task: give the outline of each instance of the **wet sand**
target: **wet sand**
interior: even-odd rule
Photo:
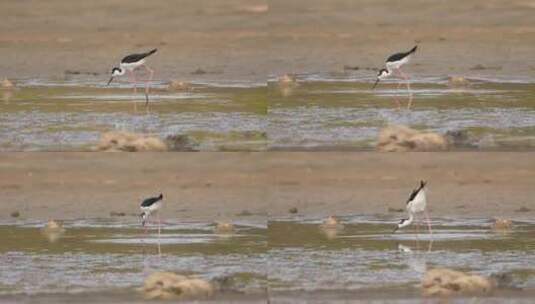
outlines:
[[[353,1],[349,0],[321,1],[294,0],[290,1],[276,0],[270,2],[270,18],[269,36],[277,41],[271,49],[271,72],[276,75],[290,70],[296,73],[339,72],[347,65],[360,68],[360,72],[375,76],[375,72],[365,69],[380,67],[387,56],[398,50],[408,49],[415,44],[419,44],[419,52],[406,69],[415,77],[426,75],[473,75],[504,76],[534,75],[533,65],[525,63],[531,62],[534,38],[532,34],[535,29],[532,16],[535,6],[531,1],[450,1],[444,2],[413,0],[396,3],[386,0]]]
[[[158,53],[150,59],[150,66],[156,70],[155,80],[175,78],[186,80],[193,78],[202,80],[211,79],[245,79],[253,81],[266,78],[255,67],[259,58],[266,57],[267,41],[264,37],[265,25],[264,16],[267,8],[263,1],[232,0],[223,2],[204,1],[181,1],[172,5],[165,1],[153,1],[149,6],[145,1],[113,2],[100,0],[89,3],[75,3],[61,0],[50,3],[42,3],[37,1],[0,3],[0,17],[3,21],[3,30],[0,36],[0,57],[3,76],[15,78],[26,77],[63,77],[66,70],[78,72],[83,76],[87,73],[105,78],[114,66],[127,54],[148,49],[158,48]]]
[[[133,217],[138,213],[138,205],[142,198],[163,192],[165,196],[164,218],[190,220],[264,219],[290,216],[289,208],[298,208],[298,215],[315,216],[359,214],[399,215],[388,212],[388,208],[401,209],[408,195],[420,178],[429,181],[430,210],[433,216],[495,217],[526,218],[533,217],[535,210],[534,196],[535,160],[533,153],[409,153],[391,154],[369,153],[305,153],[289,152],[255,153],[61,153],[0,153],[0,165],[2,176],[0,183],[3,199],[0,209],[1,218],[10,220],[12,212],[19,211],[21,219],[68,219],[109,217],[111,212],[122,212]]]
[[[129,52],[158,47],[160,52],[149,61],[157,72],[156,79],[247,80],[264,81],[267,76],[288,73],[341,72],[345,64],[362,68],[378,68],[389,53],[420,44],[420,53],[409,69],[414,74],[504,75],[510,77],[535,75],[535,67],[531,64],[533,45],[535,41],[533,15],[535,7],[532,2],[522,0],[506,1],[451,1],[440,3],[417,0],[409,0],[396,4],[386,0],[353,2],[349,0],[325,1],[316,0],[262,1],[235,0],[222,2],[204,1],[182,1],[174,6],[165,1],[152,1],[149,7],[144,1],[129,1],[127,8],[123,2],[95,1],[89,3],[61,0],[52,2],[26,1],[0,3],[0,17],[3,21],[3,29],[0,35],[0,65],[3,75],[11,78],[32,77],[63,77],[66,70],[88,73],[95,73],[104,78],[114,64]],[[193,73],[199,69],[205,72]]]
[[[249,211],[251,217],[258,216],[265,218],[268,210],[262,186],[261,163],[262,155],[253,153],[143,153],[139,154],[111,153],[47,153],[0,153],[0,160],[3,175],[0,188],[7,196],[1,210],[13,210],[5,213],[6,217],[14,210],[19,210],[22,217],[35,218],[81,218],[108,217],[112,211],[125,213],[130,216],[139,213],[139,204],[143,198],[163,193],[165,205],[164,218],[204,220],[203,219],[231,219],[244,210]]]
[[[41,294],[37,296],[11,296],[0,299],[0,303],[15,303],[19,302],[28,303],[43,303],[43,302],[60,304],[65,303],[76,303],[80,304],[87,303],[111,303],[116,304],[125,303],[161,303],[161,300],[148,300],[144,299],[138,295],[137,291],[132,290],[127,291],[113,292],[100,292],[86,293],[70,294],[66,293],[54,294]],[[215,296],[206,299],[196,300],[180,300],[180,303],[253,303],[265,303],[266,298],[262,296],[256,295],[230,294],[219,293]]]
[[[420,179],[428,180],[428,196],[430,212],[436,216],[449,216],[480,217],[489,216],[528,217],[532,215],[535,208],[533,184],[535,180],[535,162],[532,153],[479,152],[425,153],[315,153],[295,153],[267,154],[269,172],[274,189],[270,191],[272,204],[273,216],[285,215],[289,207],[297,207],[300,213],[324,216],[356,213],[371,214],[385,214],[389,208],[402,209],[411,190],[416,187]],[[523,207],[529,208],[531,212],[516,212]]]

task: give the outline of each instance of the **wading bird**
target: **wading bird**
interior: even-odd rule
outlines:
[[[163,199],[163,194],[158,195],[160,196],[155,197],[151,197],[144,200],[141,204],[140,208],[142,212],[140,216],[142,220],[142,226],[145,227],[145,231],[146,231],[146,227],[145,225],[148,221],[149,216],[155,213],[156,213],[158,222],[158,234],[160,234],[160,224],[161,224],[159,212],[158,212],[161,207]]]
[[[144,200],[141,204],[140,208],[142,212],[140,216],[142,220],[142,225],[145,229],[145,234],[147,233],[147,229],[145,225],[148,221],[149,216],[155,213],[157,214],[158,228],[158,254],[161,255],[160,237],[161,235],[161,222],[159,212],[159,210],[161,207],[163,199],[163,194],[158,195],[160,196],[155,197],[151,197]]]
[[[417,46],[414,46],[410,51],[406,52],[402,52],[391,55],[386,61],[385,66],[386,68],[381,69],[378,73],[376,81],[374,84],[372,89],[375,89],[380,80],[384,79],[396,73],[406,81],[408,93],[409,93],[409,100],[407,108],[410,109],[412,101],[412,94],[410,86],[409,78],[406,74],[401,71],[401,67],[409,62],[410,59],[417,49]],[[396,97],[395,101],[396,101],[398,108],[400,108],[400,104]],[[401,87],[401,81],[397,88]]]
[[[138,68],[142,67],[149,73],[149,77],[146,82],[145,89],[146,105],[148,105],[149,83],[152,79],[154,74],[154,70],[150,69],[145,63],[145,59],[152,54],[156,53],[157,49],[154,49],[145,53],[136,54],[132,54],[125,57],[121,60],[119,67],[114,67],[111,73],[111,77],[107,85],[109,85],[115,77],[122,76],[128,72],[129,76],[131,77],[131,81],[134,85],[134,93],[137,93],[137,88],[136,86],[137,82],[135,72]]]
[[[426,182],[421,180],[419,187],[413,190],[406,204],[406,208],[409,216],[409,218],[400,220],[393,232],[395,232],[399,229],[406,227],[412,224],[415,220],[417,221],[416,217],[424,212],[427,222],[429,232],[432,236],[432,231],[430,222],[428,214],[426,208],[427,203],[425,190]],[[417,231],[418,229],[418,221],[417,223]]]

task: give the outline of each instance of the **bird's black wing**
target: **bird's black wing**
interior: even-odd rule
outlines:
[[[156,49],[154,49],[150,51],[145,53],[137,54],[132,54],[125,57],[121,60],[121,63],[132,63],[137,62],[153,54],[158,50]]]
[[[160,197],[151,197],[146,199],[142,202],[141,207],[148,207],[152,205],[160,200]]]
[[[407,199],[407,204],[412,201],[421,190],[425,187],[426,183],[427,182],[421,181],[420,184],[420,186],[416,189],[413,190],[408,200]]]
[[[402,59],[408,55],[407,53],[398,53],[394,54],[389,57],[388,56],[387,62],[394,62],[398,61]]]
[[[388,56],[387,62],[395,62],[401,60],[406,57],[410,55],[416,51],[417,50],[417,46],[414,46],[410,51],[406,52],[402,52],[394,54],[389,57]]]
[[[414,200],[414,199],[420,190],[420,188],[413,190],[409,198],[406,203],[407,203],[407,204],[413,200]]]

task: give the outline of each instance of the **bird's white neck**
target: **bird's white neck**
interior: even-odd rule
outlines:
[[[125,74],[126,70],[122,68],[118,68],[114,69],[114,70],[112,74],[112,76],[123,76]]]
[[[390,69],[386,68],[381,71],[383,72],[378,75],[378,78],[382,80],[383,79],[387,78],[388,77],[392,74],[392,71]]]
[[[412,213],[409,213],[409,218],[399,225],[399,228],[403,228],[408,226],[413,223],[414,217]]]

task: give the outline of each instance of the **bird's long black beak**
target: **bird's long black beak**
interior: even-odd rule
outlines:
[[[113,75],[108,82],[107,85],[109,86],[113,79],[114,79]]]
[[[379,82],[380,80],[378,77],[372,88],[372,90],[375,89],[375,88]]]

